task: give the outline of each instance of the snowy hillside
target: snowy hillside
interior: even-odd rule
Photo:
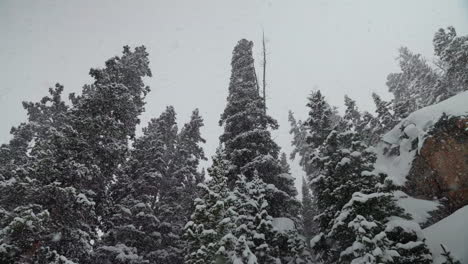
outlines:
[[[468,206],[465,206],[448,217],[429,227],[423,230],[423,233],[427,239],[427,243],[433,254],[435,264],[439,264],[443,262],[444,258],[440,255],[442,251],[441,244],[442,244],[449,250],[450,250],[454,257],[461,261],[462,264],[468,264],[468,229],[465,227],[468,220]]]

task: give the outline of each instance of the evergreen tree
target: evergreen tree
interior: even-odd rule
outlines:
[[[373,133],[377,134],[377,135],[381,136],[393,128],[397,123],[397,122],[390,109],[390,102],[387,102],[381,99],[381,97],[375,93],[372,94],[372,95],[376,108],[376,123],[373,129]]]
[[[90,260],[90,255],[92,247],[91,240],[96,238],[93,223],[96,219],[95,208],[95,202],[88,197],[94,195],[86,186],[87,181],[98,175],[98,170],[78,162],[79,153],[75,149],[83,140],[70,125],[71,121],[68,108],[61,98],[63,86],[57,84],[55,89],[50,89],[50,96],[46,96],[39,103],[27,103],[23,104],[28,113],[28,123],[13,131],[17,133],[11,143],[25,146],[28,139],[25,156],[19,152],[10,155],[23,158],[10,164],[11,171],[1,176],[9,180],[0,185],[1,198],[2,232],[0,237],[1,247],[8,250],[0,252],[0,259],[6,263],[26,262],[45,263],[60,263],[64,261],[71,261],[85,263]],[[20,138],[26,141],[19,140],[20,134],[28,136]],[[7,171],[2,170],[2,174]]]
[[[308,98],[309,102],[306,104],[309,109],[308,118],[304,123],[295,120],[294,116],[290,112],[289,119],[291,126],[290,134],[294,135],[292,143],[294,148],[290,157],[294,158],[296,154],[300,154],[300,163],[307,175],[311,175],[317,171],[311,161],[312,158],[317,149],[323,142],[327,138],[328,134],[332,131],[333,127],[338,126],[337,122],[332,121],[334,115],[331,108],[319,90],[312,93]]]
[[[135,128],[140,123],[139,116],[144,110],[144,98],[151,89],[143,83],[143,77],[152,75],[149,66],[148,54],[144,46],[138,47],[132,52],[129,47],[125,46],[121,57],[114,57],[105,62],[106,67],[101,69],[91,69],[90,74],[94,79],[94,83],[90,85],[85,85],[81,95],[70,94],[72,105],[71,111],[73,127],[83,140],[79,150],[83,159],[76,161],[99,169],[99,173],[87,183],[89,189],[95,193],[92,198],[96,203],[97,215],[103,217],[107,214],[104,208],[106,208],[107,187],[112,180],[114,174],[118,173],[119,167],[125,160],[128,153],[129,139],[133,139],[135,135]]]
[[[308,118],[305,123],[308,133],[306,138],[306,142],[311,149],[315,149],[319,147],[326,139],[329,134],[332,130],[332,110],[319,90],[312,93],[308,99],[307,107],[309,107],[309,114]]]
[[[170,106],[157,118],[151,120],[147,127],[143,129],[143,136],[136,139],[129,159],[126,164],[126,170],[112,187],[115,205],[113,215],[109,222],[112,227],[105,235],[98,253],[101,263],[108,263],[133,261],[132,263],[160,262],[183,263],[183,253],[186,244],[182,238],[183,228],[189,217],[192,210],[192,202],[195,196],[195,185],[203,178],[197,170],[200,159],[205,158],[202,148],[198,145],[204,141],[200,134],[200,129],[203,125],[203,120],[196,109],[193,113],[191,119],[178,134],[174,108]],[[120,249],[132,249],[132,253],[124,257],[118,254]]]
[[[89,72],[96,82],[90,85],[85,85],[80,96],[71,95],[72,106],[68,107],[61,99],[63,87],[59,85],[50,90],[51,97],[44,97],[39,103],[24,103],[28,113],[28,122],[13,130],[15,135],[10,148],[3,148],[4,161],[18,157],[18,161],[11,163],[17,169],[0,177],[9,180],[11,184],[1,186],[2,198],[1,205],[3,214],[8,217],[2,218],[2,228],[6,231],[2,235],[1,240],[4,247],[12,249],[2,255],[2,261],[11,262],[61,263],[68,261],[87,263],[92,259],[92,241],[97,239],[96,229],[102,223],[98,220],[104,215],[107,207],[107,187],[125,159],[128,148],[128,139],[133,137],[139,114],[143,111],[144,98],[149,89],[143,85],[142,77],[151,75],[148,65],[148,55],[143,47],[139,47],[132,51],[128,47],[124,47],[123,55],[107,60],[105,68],[93,70]],[[15,145],[20,146],[16,151],[11,151]],[[17,195],[21,195],[23,199],[16,199]]]
[[[172,179],[168,173],[168,163],[172,157],[167,154],[173,154],[175,138],[177,131],[175,123],[175,110],[169,106],[163,114],[157,119],[152,119],[143,130],[143,136],[136,139],[129,159],[125,165],[125,169],[111,189],[114,204],[111,217],[106,222],[109,227],[103,238],[98,250],[97,257],[101,263],[142,263],[164,261],[174,261],[175,255],[181,252],[171,252],[173,248],[172,230],[172,226],[162,219],[163,215],[159,210],[163,199],[161,189],[167,188]],[[121,249],[130,253],[124,255],[120,254]]]
[[[356,102],[350,98],[346,95],[345,96],[345,108],[346,106],[345,114],[343,118],[346,123],[346,127],[348,130],[355,129],[361,121],[361,114],[358,109],[356,105]]]
[[[304,234],[308,242],[312,238],[317,231],[317,227],[314,219],[316,212],[314,201],[312,196],[310,192],[309,184],[304,177],[302,183],[302,213],[301,211],[303,230],[304,230]]]
[[[295,231],[289,231],[287,235],[288,237],[287,246],[288,244],[286,256],[284,259],[284,263],[291,264],[309,264],[314,263],[311,255],[307,247],[306,241]]]
[[[320,171],[320,175],[311,179],[313,188],[317,194],[319,233],[312,241],[314,248],[320,257],[327,263],[391,263],[392,259],[397,260],[401,263],[430,263],[431,256],[424,242],[420,237],[413,237],[414,232],[403,228],[401,224],[405,219],[410,217],[396,204],[392,191],[396,188],[387,181],[383,185],[382,181],[387,175],[376,174],[373,165],[376,159],[375,153],[362,142],[359,135],[355,132],[350,131],[339,133],[333,130],[319,150],[318,155],[313,159]],[[390,222],[390,217],[402,217],[401,221]],[[400,237],[408,237],[408,241],[402,241]],[[399,233],[399,237],[393,235]]]
[[[289,111],[288,119],[291,127],[289,133],[292,135],[293,139],[291,143],[294,147],[290,155],[290,159],[295,159],[296,155],[299,155],[300,161],[299,159],[299,163],[305,170],[307,162],[307,158],[312,154],[308,152],[311,150],[306,142],[307,132],[305,124],[300,120],[296,120],[296,119],[291,111]]]
[[[232,258],[234,248],[237,244],[238,240],[233,234],[237,213],[234,209],[234,197],[227,187],[227,183],[230,164],[225,158],[222,151],[218,150],[217,154],[213,159],[213,165],[207,170],[211,178],[206,184],[199,183],[200,197],[195,199],[195,210],[191,216],[191,220],[185,225],[185,236],[188,242],[187,252],[185,259],[187,264],[225,263]]]
[[[373,145],[379,142],[380,138],[380,134],[374,133],[374,128],[378,126],[379,120],[370,113],[366,111],[363,111],[361,121],[357,124],[356,129],[356,130],[362,137],[363,142],[364,142],[369,145]]]
[[[298,194],[291,181],[284,181],[284,177],[280,177],[282,170],[279,159],[279,147],[272,139],[269,129],[274,129],[278,127],[277,122],[264,112],[264,101],[260,96],[257,87],[252,49],[253,43],[242,38],[235,46],[231,63],[232,68],[226,108],[221,116],[220,125],[224,125],[224,132],[219,139],[224,146],[227,159],[231,162],[232,166],[229,171],[228,182],[230,187],[234,186],[238,174],[244,174],[249,182],[253,177],[255,173],[267,184],[272,184],[274,188],[270,188],[268,198],[270,202],[270,214],[275,217],[283,215],[294,215],[291,210],[298,207],[290,205],[297,202],[294,197]]]
[[[398,59],[401,71],[402,72],[389,74],[387,78],[387,85],[390,92],[394,94],[393,108],[397,119],[401,119],[406,117],[414,111],[437,102],[441,100],[435,94],[435,90],[437,87],[438,80],[440,77],[433,68],[432,69],[421,55],[412,53],[408,48],[403,47],[399,49],[399,55]]]
[[[269,205],[266,199],[266,192],[267,186],[258,176],[254,175],[252,181],[247,182],[245,177],[241,175],[236,182],[236,185],[233,191],[235,199],[235,209],[237,213],[234,235],[240,239],[244,237],[247,245],[255,255],[258,263],[274,263],[276,258],[275,254],[276,252],[274,242],[275,233],[273,229],[273,219],[268,213],[268,209]]]
[[[454,28],[448,26],[447,30],[439,29],[434,36],[433,41],[435,55],[438,56],[443,65],[444,74],[443,81],[437,95],[441,97],[438,101],[443,100],[462,91],[466,91],[468,88],[468,74],[466,70],[468,62],[468,53],[466,49],[466,41],[468,40],[468,36],[458,36]]]
[[[174,173],[173,171],[172,173],[177,181],[182,184],[180,191],[182,193],[178,202],[182,208],[182,212],[178,215],[183,216],[180,223],[184,224],[189,220],[193,207],[193,201],[197,196],[197,184],[204,182],[204,172],[198,170],[199,165],[201,160],[206,160],[206,159],[203,149],[199,144],[207,142],[201,135],[200,129],[204,126],[203,119],[199,114],[199,110],[195,109],[192,113],[190,121],[183,126],[177,136],[175,154],[172,160]]]

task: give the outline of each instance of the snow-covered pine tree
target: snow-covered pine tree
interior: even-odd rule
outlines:
[[[308,242],[317,232],[317,226],[314,220],[316,213],[316,206],[310,190],[309,184],[303,176],[302,187],[302,208],[301,213],[303,229],[304,236]]]
[[[79,145],[84,143],[84,140],[71,125],[71,119],[68,107],[61,98],[63,86],[57,84],[55,88],[49,90],[50,94],[37,103],[27,103],[23,104],[28,113],[28,122],[17,129],[11,131],[15,132],[11,147],[18,145],[25,147],[12,152],[11,158],[22,158],[17,161],[11,160],[10,172],[2,171],[2,178],[7,180],[0,184],[0,203],[1,221],[0,248],[6,249],[0,251],[0,259],[5,263],[31,262],[36,263],[62,263],[66,261],[85,263],[90,262],[92,247],[91,240],[97,237],[92,223],[96,223],[95,202],[87,197],[93,194],[86,185],[89,179],[98,175],[98,170],[80,162],[80,155],[87,156],[76,151]]]
[[[345,113],[343,117],[343,118],[346,124],[345,126],[347,130],[355,130],[357,126],[361,123],[361,114],[358,109],[355,101],[346,95],[345,94],[344,100],[345,108],[346,106]]]
[[[275,236],[275,232],[273,228],[273,219],[268,213],[269,204],[266,198],[267,189],[267,185],[256,175],[249,181],[241,174],[236,182],[233,192],[235,199],[234,205],[237,215],[235,222],[235,228],[234,235],[239,239],[244,236],[247,245],[255,255],[258,263],[274,263],[277,258],[274,241]]]
[[[174,263],[181,263],[182,248],[178,245],[181,241],[173,227],[178,225],[180,230],[183,223],[175,221],[172,226],[170,217],[160,208],[173,207],[174,213],[181,213],[181,209],[173,204],[168,205],[168,198],[164,196],[163,188],[167,192],[169,187],[174,192],[178,192],[176,181],[168,172],[168,164],[173,160],[177,130],[174,107],[167,107],[160,117],[152,119],[147,127],[143,128],[143,136],[135,140],[134,147],[122,173],[117,178],[115,184],[110,187],[114,205],[111,216],[105,221],[108,227],[108,231],[104,235],[97,251],[97,259],[102,263],[140,263],[170,261]]]
[[[310,264],[314,263],[313,259],[307,246],[306,239],[302,236],[296,231],[290,231],[286,233],[287,237],[287,249],[285,252],[282,263],[289,264]]]
[[[72,103],[71,111],[73,127],[84,141],[76,151],[80,152],[83,159],[76,161],[99,169],[99,174],[94,176],[86,185],[94,193],[91,197],[96,204],[98,216],[102,218],[106,215],[106,199],[108,186],[124,161],[128,153],[129,139],[134,139],[136,126],[140,123],[139,116],[144,110],[144,98],[151,89],[142,82],[145,76],[153,76],[149,67],[149,56],[144,46],[138,47],[133,51],[126,45],[120,58],[116,56],[106,61],[104,69],[91,69],[90,74],[94,79],[94,83],[90,85],[85,85],[81,95],[70,94],[70,99]]]
[[[197,195],[197,184],[204,182],[204,173],[198,169],[201,160],[206,160],[206,159],[203,149],[199,144],[207,142],[201,135],[200,129],[204,126],[203,119],[200,115],[198,109],[195,109],[192,114],[189,122],[185,124],[177,135],[175,153],[172,161],[173,165],[172,167],[173,172],[171,172],[174,176],[182,185],[179,191],[181,192],[179,201],[177,202],[181,205],[182,211],[177,214],[180,219],[181,227],[187,223],[193,210],[193,202]]]
[[[291,113],[289,115],[289,119],[291,126],[290,134],[293,134],[293,139],[292,144],[294,148],[291,154],[291,158],[294,158],[297,153],[300,157],[300,164],[307,175],[313,175],[317,170],[311,162],[311,160],[318,147],[322,144],[334,127],[338,125],[337,123],[332,121],[334,114],[331,108],[319,90],[312,92],[308,99],[307,107],[309,108],[308,118],[305,122],[297,121]]]
[[[435,54],[440,60],[443,66],[444,73],[443,82],[446,87],[441,87],[438,96],[440,96],[442,100],[460,92],[468,90],[468,75],[467,71],[468,59],[468,52],[466,48],[466,43],[468,39],[468,36],[459,36],[458,37],[454,27],[448,27],[447,30],[439,29],[435,34],[433,41]]]
[[[235,253],[231,259],[232,263],[233,264],[256,264],[260,263],[257,260],[256,256],[251,251],[248,245],[246,238],[242,236],[237,240],[235,248]]]
[[[294,148],[290,154],[290,159],[294,160],[298,154],[299,158],[299,165],[305,170],[306,174],[312,173],[313,172],[308,170],[313,169],[308,163],[309,159],[312,154],[313,149],[308,145],[306,140],[308,135],[308,128],[305,123],[300,120],[296,120],[296,119],[291,111],[289,111],[288,119],[291,127],[289,133],[292,135],[293,139],[291,143]]]
[[[373,128],[373,133],[377,134],[377,135],[381,136],[390,130],[397,124],[397,120],[395,120],[395,118],[390,108],[391,104],[391,102],[387,102],[383,100],[380,96],[373,92],[372,96],[376,107],[376,118],[377,122],[375,122],[375,126]],[[374,144],[378,142],[373,142]]]
[[[378,119],[372,115],[372,114],[367,111],[363,111],[361,121],[357,124],[356,129],[357,132],[361,135],[363,142],[364,142],[369,145],[373,145],[379,142],[381,136],[378,134],[374,133],[374,128],[378,126]]]
[[[276,129],[278,126],[276,121],[264,112],[264,100],[260,96],[257,87],[252,49],[253,43],[242,38],[234,48],[231,64],[232,68],[227,103],[219,124],[224,126],[224,131],[219,140],[224,146],[227,159],[231,162],[232,166],[229,171],[228,180],[229,186],[232,187],[237,179],[237,175],[244,174],[249,181],[253,177],[255,170],[264,182],[272,185],[268,197],[270,206],[269,212],[273,217],[291,215],[290,210],[297,207],[290,204],[297,203],[294,197],[298,194],[294,187],[290,185],[290,181],[286,181],[281,177],[282,173],[279,158],[279,147],[272,139],[269,129]]]
[[[40,221],[42,226],[29,226],[33,228],[42,232],[23,241],[23,237],[7,237],[2,240],[15,244],[20,242],[21,246],[12,258],[22,258],[31,261],[51,263],[70,261],[85,263],[91,262],[92,242],[96,237],[96,229],[100,224],[99,218],[106,211],[107,197],[106,191],[114,173],[118,172],[118,166],[125,159],[128,145],[128,138],[133,136],[138,117],[143,109],[143,99],[149,89],[143,85],[142,77],[151,75],[148,65],[148,55],[143,46],[131,51],[128,47],[124,47],[123,56],[108,60],[104,69],[90,71],[95,80],[93,85],[85,85],[81,96],[70,95],[72,106],[68,108],[60,98],[64,87],[58,86],[50,91],[52,97],[46,97],[38,103],[25,103],[28,113],[28,122],[33,133],[29,142],[27,166],[18,171],[24,174],[18,177],[19,181],[9,187],[22,189],[26,196],[15,204],[15,214],[21,215],[23,210],[29,210],[27,215],[43,217],[34,221]],[[13,195],[10,191],[6,197]],[[15,221],[21,218],[14,217]]]
[[[185,227],[185,237],[188,242],[185,260],[186,264],[225,263],[232,259],[235,246],[238,241],[236,237],[233,235],[237,213],[234,208],[235,196],[228,190],[228,180],[227,176],[231,165],[224,155],[222,150],[218,149],[217,153],[213,158],[213,165],[207,170],[211,178],[206,184],[201,183],[198,185],[200,189],[199,198],[195,198],[195,208],[190,220]]]
[[[318,148],[326,139],[331,131],[332,131],[333,125],[331,118],[332,118],[332,110],[319,90],[313,92],[308,99],[307,107],[309,108],[308,118],[305,122],[305,124],[308,134],[306,138],[306,142],[309,146],[309,148],[314,149]]]
[[[320,233],[311,241],[318,254],[326,263],[394,263],[392,261],[400,261],[395,263],[431,263],[431,256],[424,242],[420,236],[415,236],[418,226],[414,229],[404,228],[410,226],[409,217],[397,204],[392,192],[395,188],[390,181],[383,182],[386,175],[375,173],[374,166],[376,155],[373,150],[363,143],[358,133],[354,131],[347,131],[340,133],[333,130],[319,150],[319,154],[313,160],[320,169],[320,175],[312,179],[313,190],[317,192],[317,202],[319,211],[318,220]],[[395,218],[399,218],[399,221],[391,221]]]
[[[399,50],[399,54],[398,59],[401,72],[388,74],[386,83],[389,90],[394,95],[393,108],[396,118],[400,120],[406,117],[411,113],[421,108],[438,102],[441,100],[446,99],[435,95],[435,89],[437,89],[437,84],[440,77],[434,69],[429,66],[429,65],[421,55],[412,53],[407,47],[401,47]]]

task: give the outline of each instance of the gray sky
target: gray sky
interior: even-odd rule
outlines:
[[[208,141],[206,149],[209,156],[214,153],[221,130],[218,126],[219,117],[225,105],[229,80],[231,52],[238,39],[245,38],[255,41],[254,52],[258,64],[260,60],[260,40],[263,27],[268,41],[268,68],[267,72],[269,113],[279,121],[281,128],[273,135],[286,152],[290,151],[290,138],[288,134],[287,112],[292,109],[301,120],[306,116],[306,98],[313,87],[319,87],[333,105],[341,106],[344,93],[354,98],[362,109],[372,109],[371,92],[377,92],[389,99],[385,86],[386,74],[397,70],[396,58],[398,46],[404,45],[432,59],[432,36],[438,28],[453,25],[459,34],[468,34],[468,0],[394,0],[390,1],[368,0],[345,1],[317,0],[295,1],[250,0],[222,1],[218,0],[182,1],[12,1],[0,0],[0,107],[0,144],[8,141],[10,127],[26,119],[20,101],[36,101],[46,94],[48,88],[57,82],[64,84],[66,93],[79,91],[82,85],[91,81],[88,72],[90,67],[101,67],[106,59],[120,54],[124,45],[145,45],[149,51],[153,78],[146,80],[152,91],[147,98],[146,112],[141,119],[145,126],[150,118],[159,115],[166,105],[175,105],[180,125],[187,120],[193,108],[199,107],[205,121],[204,136]],[[292,171],[298,176],[301,170],[295,165]]]

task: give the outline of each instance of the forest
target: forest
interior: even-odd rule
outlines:
[[[450,213],[426,223],[417,220],[399,200],[408,191],[386,169],[385,157],[402,154],[404,148],[387,140],[392,134],[401,133],[395,140],[405,140],[408,151],[416,151],[423,138],[430,136],[405,125],[419,111],[436,107],[455,107],[467,121],[466,97],[468,88],[468,36],[458,36],[453,26],[435,32],[432,45],[436,60],[431,61],[405,47],[398,49],[399,71],[388,74],[386,85],[394,99],[387,101],[377,94],[371,94],[376,111],[361,110],[351,96],[343,95],[344,114],[331,104],[319,89],[304,95],[308,117],[300,121],[293,113],[289,113],[292,153],[286,154],[274,140],[272,133],[279,125],[267,108],[261,69],[255,69],[252,40],[240,39],[232,50],[231,71],[224,111],[220,113],[219,124],[223,130],[219,138],[205,139],[201,132],[204,122],[199,110],[194,109],[187,123],[178,124],[175,107],[170,106],[143,126],[142,133],[136,133],[151,89],[144,81],[153,75],[146,46],[123,47],[123,53],[107,60],[103,68],[93,68],[88,72],[94,82],[82,86],[81,93],[64,94],[64,85],[57,84],[38,102],[22,102],[28,119],[11,129],[11,140],[0,147],[0,263],[109,264],[222,264],[328,264],[393,263],[397,264],[466,263],[446,245],[436,245],[443,250],[440,256],[436,256],[422,230]],[[297,159],[305,173],[300,197],[294,183],[298,176],[291,173],[290,161]],[[433,120],[432,128],[450,132],[450,118],[457,118],[444,110],[444,115]],[[220,142],[214,157],[207,157],[203,147],[206,140]],[[460,208],[438,197],[439,206],[432,215]],[[466,143],[468,127],[460,135]],[[199,164],[207,161],[210,165],[205,171]]]

